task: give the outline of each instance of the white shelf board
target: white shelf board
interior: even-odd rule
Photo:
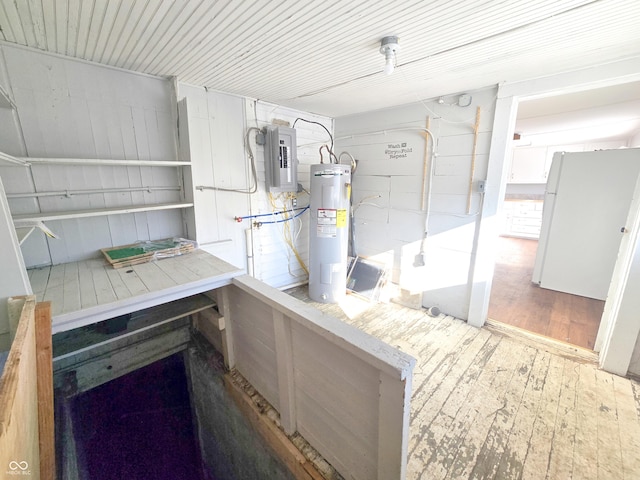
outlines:
[[[125,269],[115,269],[101,258],[97,258],[39,269],[45,271],[38,277],[45,280],[40,286],[34,282],[34,291],[42,291],[38,294],[38,301],[52,300],[52,333],[54,334],[88,325],[129,313],[135,312],[169,302],[212,290],[230,284],[233,277],[243,274],[245,270],[234,266],[200,249],[196,249],[189,253],[129,267]],[[53,282],[49,286],[50,270],[64,268],[65,276],[70,275],[78,281],[66,283],[62,290],[59,283]],[[98,285],[103,285],[105,277],[109,286],[106,290],[112,294],[98,293]],[[79,302],[64,302],[62,297],[71,293],[70,297],[76,298]],[[89,279],[84,285],[80,278],[80,272],[89,275]],[[88,295],[82,293],[81,286],[88,291]],[[82,304],[87,299],[87,305]]]
[[[191,162],[187,161],[168,160],[164,161],[150,160],[113,159],[100,159],[78,158],[56,158],[34,157],[18,157],[18,159],[28,164],[44,164],[67,165],[85,165],[108,166],[145,166],[152,167],[156,166],[161,167],[178,167],[191,165]]]
[[[133,206],[123,207],[72,211],[56,212],[48,212],[17,215],[13,216],[14,225],[19,228],[34,221],[48,221],[101,216],[133,213],[162,210],[190,208],[193,207],[193,203],[168,203],[166,204],[160,204]]]

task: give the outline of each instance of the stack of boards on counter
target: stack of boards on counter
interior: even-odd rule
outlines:
[[[102,249],[101,250],[108,262],[115,268],[127,267],[152,261],[184,254],[196,249],[196,242],[181,238],[170,238],[160,240],[148,241]]]

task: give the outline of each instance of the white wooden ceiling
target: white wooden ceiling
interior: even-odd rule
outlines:
[[[178,77],[181,81],[336,117],[483,87],[501,82],[527,79],[640,56],[640,0],[251,0],[0,0],[0,38],[17,44],[151,74]],[[378,49],[381,37],[394,34],[401,38],[396,73],[387,77],[382,71],[384,60]]]

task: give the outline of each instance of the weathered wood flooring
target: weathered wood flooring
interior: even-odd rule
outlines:
[[[640,383],[600,371],[595,364],[580,362],[510,338],[470,326],[450,316],[429,317],[421,310],[413,310],[393,304],[372,305],[350,296],[342,305],[325,305],[309,301],[306,287],[297,287],[288,293],[377,337],[414,356],[418,361],[414,371],[409,452],[408,479],[551,479],[640,479]]]
[[[531,282],[538,241],[536,240],[505,237],[499,237],[499,245],[489,307],[489,318],[539,334],[585,348],[593,349],[604,307],[604,301],[579,296],[542,288]]]

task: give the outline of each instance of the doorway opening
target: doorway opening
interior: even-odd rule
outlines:
[[[547,182],[554,152],[580,152],[631,147],[639,128],[637,121],[621,121],[639,99],[638,82],[564,95],[523,101],[519,103],[503,208],[505,222],[498,240],[497,255],[488,312],[489,319],[590,350],[594,349],[605,302],[601,299],[590,298],[541,287],[534,280],[534,267],[538,247]]]

